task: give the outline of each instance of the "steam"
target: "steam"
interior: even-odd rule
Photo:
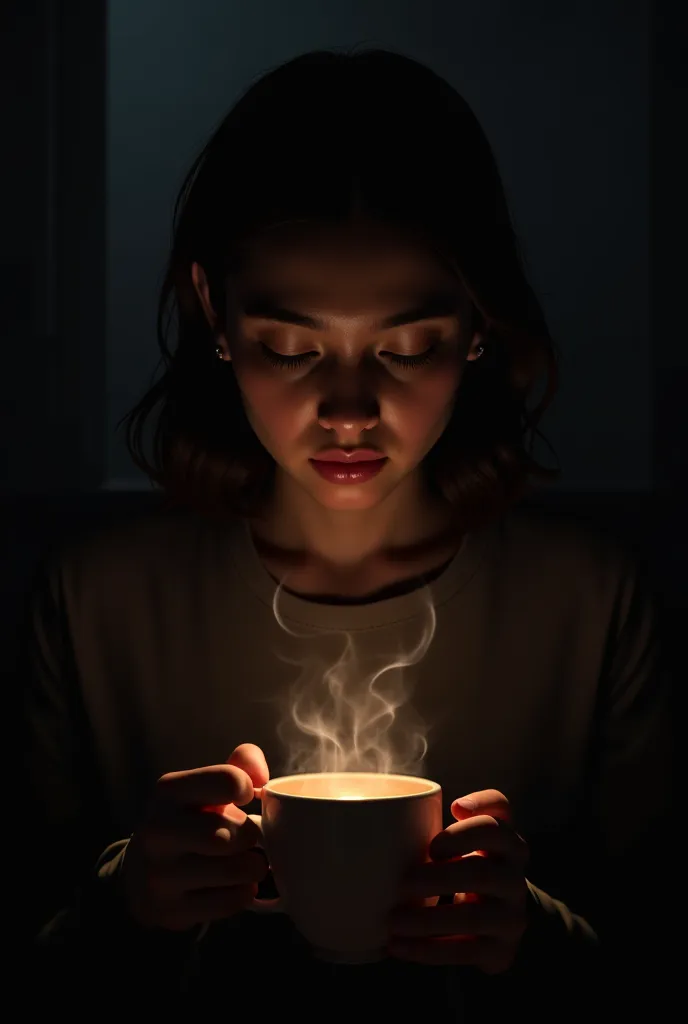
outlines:
[[[407,703],[410,692],[406,671],[424,657],[435,634],[436,616],[429,594],[422,593],[427,616],[417,640],[410,650],[400,652],[373,665],[363,663],[352,634],[347,631],[331,635],[342,638],[342,652],[331,662],[312,652],[298,661],[284,656],[285,661],[300,670],[278,731],[287,751],[286,773],[360,771],[420,774],[427,750],[426,727]],[[307,639],[289,629],[280,615],[278,607],[279,586],[273,599],[273,612],[280,627],[291,636]]]

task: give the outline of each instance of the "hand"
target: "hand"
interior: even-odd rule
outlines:
[[[429,845],[430,861],[413,870],[406,880],[403,895],[407,903],[394,910],[390,919],[391,940],[388,951],[397,958],[428,964],[473,965],[488,974],[502,973],[512,965],[526,925],[528,890],[524,872],[528,858],[527,845],[509,826],[510,816],[508,799],[495,789],[471,794],[454,802],[451,809],[457,821],[438,834]],[[453,894],[453,903],[439,906],[437,900],[442,894]]]
[[[183,931],[196,925],[231,916],[249,905],[268,869],[264,856],[255,848],[260,836],[259,829],[240,808],[254,799],[255,791],[268,781],[269,773],[262,750],[251,744],[244,744],[236,748],[227,763],[163,775],[157,783],[143,825],[133,835],[126,849],[122,866],[122,879],[128,912],[135,921],[144,927]]]

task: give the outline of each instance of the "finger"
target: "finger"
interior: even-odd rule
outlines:
[[[489,896],[517,903],[521,902],[525,883],[522,871],[507,863],[489,858],[467,856],[461,859],[439,862],[433,861],[420,865],[408,874],[402,885],[402,898],[419,898],[459,892]]]
[[[389,953],[396,958],[421,964],[437,965],[474,966],[489,974],[496,974],[507,970],[513,962],[515,950],[512,945],[485,938],[478,938],[466,941],[459,937],[448,938],[412,939],[393,939],[388,946]]]
[[[223,814],[213,811],[200,812],[181,808],[172,816],[142,831],[140,838],[148,856],[154,862],[176,858],[185,854],[193,854],[206,857],[225,856],[254,848],[260,839],[260,831],[256,824],[239,808],[229,805]]]
[[[223,807],[230,803],[242,805],[250,802],[254,796],[253,782],[247,773],[235,766],[227,764],[220,764],[186,771],[169,773],[163,776],[157,784],[154,802],[161,806]]]
[[[482,815],[454,823],[434,837],[430,845],[429,852],[432,859],[440,860],[464,856],[477,850],[502,857],[524,868],[528,861],[528,848],[524,840],[512,829],[500,824],[495,818]]]
[[[501,821],[510,822],[512,817],[508,799],[499,790],[489,789],[469,794],[454,801],[451,806],[451,812],[458,821],[478,815],[488,815]]]
[[[247,774],[251,780],[255,789],[259,790],[269,781],[269,771],[265,756],[261,748],[254,744],[240,744],[233,752],[228,760],[228,764],[236,766]]]
[[[454,936],[479,936],[511,941],[519,939],[525,928],[524,915],[516,914],[510,905],[502,901],[488,900],[478,903],[458,903],[418,908],[399,908],[390,915],[389,922],[390,931],[394,937],[407,938]]]
[[[257,889],[255,885],[247,885],[220,889],[190,891],[178,905],[162,916],[162,927],[175,931],[183,931],[198,925],[227,918],[247,908],[256,894]]]
[[[149,888],[158,900],[175,899],[189,892],[257,884],[265,878],[269,870],[265,856],[259,851],[247,851],[227,858],[205,857],[190,854],[173,862],[161,865],[149,881]]]

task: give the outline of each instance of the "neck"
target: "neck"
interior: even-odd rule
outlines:
[[[284,554],[289,553],[296,561],[326,564],[338,570],[352,569],[367,562],[417,556],[424,547],[437,544],[440,537],[445,543],[452,530],[448,506],[427,494],[418,473],[402,482],[383,502],[371,509],[359,510],[331,510],[317,503],[301,488],[283,474],[278,472],[270,499],[262,515],[253,522],[254,533],[261,543]]]

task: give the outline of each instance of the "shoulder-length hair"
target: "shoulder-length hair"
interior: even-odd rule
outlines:
[[[136,464],[173,499],[207,512],[253,514],[268,491],[275,464],[249,426],[231,364],[218,361],[215,336],[205,318],[191,280],[191,265],[197,261],[207,274],[212,302],[223,328],[226,282],[240,268],[244,244],[259,231],[294,222],[341,222],[355,212],[420,236],[453,271],[470,297],[485,338],[485,356],[466,366],[449,425],[423,463],[431,482],[455,508],[459,525],[471,529],[500,514],[537,478],[555,477],[559,471],[540,467],[531,454],[539,422],[556,389],[558,360],[541,308],[525,276],[504,192],[490,146],[470,107],[447,82],[414,59],[382,50],[352,52],[319,51],[305,54],[268,73],[249,88],[223,120],[187,174],[174,209],[173,242],[159,301],[157,329],[164,373],[125,419],[128,448]],[[533,391],[544,380],[543,398],[532,408]]]

